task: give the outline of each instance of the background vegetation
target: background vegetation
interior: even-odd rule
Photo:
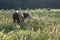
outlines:
[[[29,9],[40,8],[60,8],[60,0],[0,0],[0,9],[20,9],[20,8],[24,9],[31,8]]]

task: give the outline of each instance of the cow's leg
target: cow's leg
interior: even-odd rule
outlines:
[[[15,19],[13,19],[13,22],[16,27],[17,24],[17,20]]]
[[[17,31],[20,27],[19,24],[19,20],[15,19],[13,20],[15,28]]]
[[[21,23],[20,22],[20,20],[17,20],[17,24]]]
[[[15,23],[15,21],[17,20],[13,19],[13,23]]]
[[[17,31],[19,29],[20,29],[19,21],[20,22],[19,20],[16,20],[16,24],[15,22],[16,26]]]

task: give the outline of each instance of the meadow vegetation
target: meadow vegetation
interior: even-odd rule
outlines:
[[[21,28],[17,30],[14,25],[12,17],[12,13],[16,10],[13,9],[9,10],[5,10],[1,9],[0,12],[0,40],[60,40],[60,9],[53,9],[49,10],[45,9],[37,9],[31,10],[33,9],[26,10],[28,9],[24,10],[19,10],[17,11],[26,12],[31,12],[33,16],[33,19],[28,19],[28,18],[24,21],[25,22],[20,25],[22,28],[21,30]],[[29,27],[26,29],[24,29],[24,27]]]

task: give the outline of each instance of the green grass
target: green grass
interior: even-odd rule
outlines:
[[[49,11],[46,9],[39,9],[31,10],[33,9],[27,10],[19,10],[17,11],[27,12],[31,12],[33,16],[33,19],[27,19],[24,21],[25,22],[19,25],[23,28],[21,29],[16,30],[18,29],[16,29],[13,23],[12,14],[14,11],[15,10],[10,9],[12,10],[2,10],[4,9],[0,10],[0,40],[60,40],[60,9],[52,9]],[[27,29],[24,29],[24,27],[33,28],[31,30]],[[12,11],[12,12],[11,13],[11,11]],[[34,28],[36,29],[33,29]]]

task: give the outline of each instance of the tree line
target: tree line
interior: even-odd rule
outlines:
[[[19,9],[20,8],[25,9],[30,8],[28,9],[40,8],[60,8],[60,0],[0,0],[0,9]]]

